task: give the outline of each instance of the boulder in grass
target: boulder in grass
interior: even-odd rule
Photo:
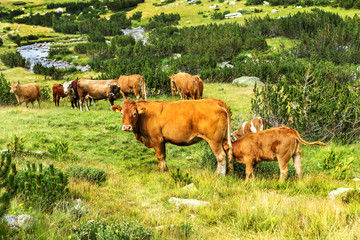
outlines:
[[[232,84],[239,84],[249,86],[254,86],[256,84],[258,86],[262,86],[264,85],[263,81],[262,83],[258,77],[244,76],[242,76],[242,77],[235,79],[232,82]]]
[[[29,227],[33,224],[34,220],[34,218],[30,215],[24,214],[20,215],[16,215],[12,214],[10,215],[4,215],[5,220],[6,219],[8,227],[11,228],[25,228]]]
[[[329,191],[329,195],[330,199],[335,199],[335,197],[341,194],[349,191],[354,190],[354,188],[339,188],[337,189],[330,192]]]

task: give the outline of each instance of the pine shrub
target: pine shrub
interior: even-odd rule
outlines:
[[[14,179],[17,173],[15,164],[10,162],[12,162],[11,153],[6,153],[8,154],[1,154],[0,171],[0,189],[1,187],[0,196],[0,217],[2,218],[3,215],[10,205],[10,201],[15,195],[17,191],[17,185]],[[10,172],[11,169],[11,174]]]
[[[28,161],[27,165],[26,170],[19,171],[18,175],[16,177],[16,181],[18,184],[18,191],[20,199],[25,203],[26,207],[37,207],[46,211],[51,211],[58,201],[66,199],[70,190],[67,188],[68,182],[68,177],[60,170],[56,168],[51,164],[47,167],[43,168],[43,166],[40,162],[37,169],[35,163],[30,164]]]

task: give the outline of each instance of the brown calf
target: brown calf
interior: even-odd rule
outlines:
[[[55,104],[55,106],[59,106],[59,101],[61,97],[64,98],[68,96],[64,93],[64,89],[62,85],[63,84],[53,84],[52,89],[53,101]]]
[[[260,117],[258,117],[256,118],[251,120],[243,123],[239,130],[235,131],[233,134],[233,136],[237,139],[245,135],[250,133],[254,133],[265,130],[267,126],[267,121],[264,119]]]
[[[41,93],[39,85],[37,83],[33,83],[22,85],[19,84],[14,82],[14,83],[8,85],[11,87],[10,93],[14,93],[16,98],[19,105],[23,102],[25,102],[26,106],[27,108],[30,101],[32,103],[32,107],[34,107],[34,101],[37,100],[39,105],[39,108],[41,108]]]
[[[193,77],[189,74],[185,73],[178,73],[171,76],[170,77],[170,82],[171,86],[172,94],[175,100],[176,96],[176,92],[178,92],[181,99],[187,98],[185,99],[191,98],[192,100],[199,99],[201,98],[202,94],[203,86],[203,82],[197,77]]]
[[[291,158],[293,158],[295,168],[299,179],[301,179],[302,175],[301,157],[302,153],[302,144],[309,145],[315,145],[326,146],[326,144],[318,141],[311,143],[306,142],[302,139],[297,131],[289,127],[283,126],[262,131],[255,133],[251,133],[244,136],[233,142],[233,156],[235,160],[246,165],[246,180],[254,176],[254,169],[259,162],[264,161],[278,161],[280,169],[280,180],[283,180],[287,176],[288,170],[288,164]]]

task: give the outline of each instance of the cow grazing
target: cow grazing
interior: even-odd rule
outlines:
[[[301,164],[302,144],[309,145],[315,145],[326,146],[326,144],[318,141],[311,143],[306,142],[302,139],[297,131],[289,127],[281,126],[283,127],[277,127],[255,133],[251,133],[244,136],[233,142],[233,156],[235,160],[246,165],[246,180],[255,175],[254,170],[259,162],[264,161],[278,161],[280,169],[280,180],[284,180],[287,175],[288,171],[288,164],[292,156],[295,168],[299,179],[302,179],[302,168]]]
[[[41,91],[39,85],[35,83],[33,83],[22,85],[19,84],[14,82],[14,83],[8,85],[11,87],[10,93],[14,93],[16,98],[19,105],[23,102],[25,102],[26,106],[27,108],[30,101],[32,103],[32,107],[34,107],[34,101],[37,100],[39,105],[39,108],[41,108]]]
[[[68,95],[69,99],[70,99],[72,108],[78,108],[79,104],[79,97],[77,89],[77,84],[78,80],[74,80],[72,81],[63,83],[64,93]]]
[[[113,83],[110,85],[115,85],[119,87],[119,90],[122,95],[124,99],[127,99],[127,95],[132,92],[135,94],[137,101],[139,101],[140,97],[140,90],[142,95],[142,99],[146,101],[146,86],[145,79],[140,75],[136,74],[134,75],[127,76],[123,75],[118,78],[119,79],[114,79]]]
[[[260,117],[258,117],[243,123],[239,129],[233,133],[233,136],[237,139],[245,135],[250,133],[254,133],[265,130],[268,124],[266,120]]]
[[[107,98],[109,99],[111,106],[114,105],[114,101],[116,98],[112,96],[110,96],[110,86],[113,81],[114,80],[96,80],[80,79],[77,83],[77,88],[79,96],[79,103],[80,109],[82,112],[83,102],[86,101],[85,105],[87,110],[89,111],[89,107],[88,100],[91,99],[95,100],[99,100]]]
[[[154,148],[158,161],[159,170],[163,171],[167,170],[166,159],[165,143],[169,143],[180,146],[186,146],[194,144],[202,140],[207,141],[216,157],[218,162],[216,173],[224,176],[226,172],[226,152],[228,152],[229,167],[232,171],[232,148],[230,136],[230,117],[223,105],[227,106],[219,100],[213,99],[207,99],[199,101],[179,101],[175,102],[169,101],[139,101],[125,100],[123,106],[115,105],[110,108],[115,112],[120,112],[122,116],[122,130],[127,131],[132,131],[138,141],[142,142],[147,148]]]
[[[170,78],[170,83],[173,97],[176,99],[176,92],[178,92],[181,99],[187,98],[185,99],[191,98],[192,100],[199,99],[201,98],[202,94],[203,87],[203,83],[201,79],[197,77],[193,77],[189,74],[185,73],[179,73],[171,75]]]
[[[68,96],[64,93],[64,90],[62,84],[53,84],[52,89],[53,101],[55,104],[55,106],[59,106],[59,101],[61,97],[64,98]]]

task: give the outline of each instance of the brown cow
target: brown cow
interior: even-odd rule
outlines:
[[[255,133],[266,129],[267,125],[267,121],[264,119],[260,117],[258,117],[256,118],[251,120],[243,123],[239,130],[235,131],[233,134],[236,140],[237,139],[247,134],[251,133]]]
[[[77,83],[77,89],[79,97],[80,112],[81,110],[82,112],[83,103],[85,99],[86,103],[85,105],[88,112],[89,111],[89,107],[88,100],[91,99],[95,100],[99,100],[107,98],[109,99],[111,106],[114,104],[115,97],[114,96],[110,96],[110,90],[111,90],[110,86],[113,81],[114,80],[96,80],[80,79]]]
[[[64,93],[64,89],[62,84],[53,84],[52,89],[53,101],[55,104],[55,106],[59,106],[59,101],[61,97],[64,98],[68,96]]]
[[[113,83],[110,85],[116,85],[120,88],[120,92],[125,100],[126,98],[127,100],[127,95],[132,92],[135,94],[137,101],[139,101],[140,97],[140,90],[142,94],[142,99],[146,101],[146,85],[144,77],[138,74],[127,76],[123,75],[118,78],[119,79],[114,79]]]
[[[135,138],[149,148],[154,148],[159,164],[159,170],[163,171],[168,169],[165,162],[166,156],[165,143],[169,143],[180,146],[186,146],[194,144],[204,139],[210,146],[217,159],[218,163],[216,174],[225,175],[226,171],[226,151],[222,144],[226,145],[227,149],[230,169],[234,169],[230,165],[232,162],[232,147],[230,137],[230,118],[226,109],[220,106],[220,104],[226,105],[219,100],[206,99],[199,101],[180,101],[176,102],[170,101],[139,101],[125,100],[123,106],[115,105],[110,108],[115,112],[120,112],[122,116],[122,130],[127,131],[133,131]],[[223,143],[224,139],[227,143]]]
[[[26,107],[28,107],[28,103],[30,102],[32,103],[32,107],[34,107],[34,101],[37,100],[39,105],[39,108],[41,108],[41,91],[39,86],[37,83],[33,83],[22,85],[19,84],[15,82],[11,84],[8,85],[11,87],[10,93],[14,93],[16,98],[19,105],[23,102],[27,103],[26,104]]]
[[[198,77],[193,77],[189,74],[185,73],[179,73],[171,75],[170,78],[170,83],[173,97],[176,98],[176,92],[178,92],[181,99],[187,98],[186,99],[186,101],[189,97],[193,100],[198,99],[200,99],[200,95],[202,95],[203,84]]]
[[[288,164],[292,156],[295,168],[299,179],[301,179],[302,175],[301,157],[302,153],[302,144],[309,145],[315,145],[326,146],[326,144],[318,141],[311,143],[306,142],[302,139],[297,131],[289,127],[281,126],[283,127],[277,127],[255,133],[251,133],[244,136],[233,142],[233,156],[235,160],[246,165],[246,180],[254,176],[254,169],[259,162],[264,161],[278,161],[280,169],[280,180],[283,180],[287,176],[288,170]]]

